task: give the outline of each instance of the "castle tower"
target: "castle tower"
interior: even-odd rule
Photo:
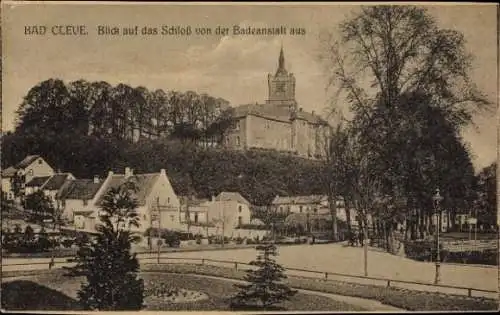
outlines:
[[[265,103],[281,107],[285,107],[293,111],[297,110],[297,104],[295,98],[295,78],[293,74],[288,72],[285,67],[285,59],[283,49],[281,46],[280,54],[278,60],[278,67],[276,73],[273,75],[268,73],[268,87],[269,93],[268,99]]]

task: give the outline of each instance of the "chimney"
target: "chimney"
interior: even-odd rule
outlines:
[[[96,184],[100,182],[99,177],[98,175],[94,175],[94,177],[93,182],[96,183]]]
[[[166,176],[166,172],[165,169],[161,169],[160,171],[160,175],[162,175]]]
[[[129,177],[133,176],[133,171],[130,167],[126,167],[125,170],[125,178],[129,178]]]

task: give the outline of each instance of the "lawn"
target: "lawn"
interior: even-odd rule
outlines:
[[[63,270],[55,270],[2,283],[2,308],[9,310],[77,310],[81,309],[76,299],[78,290],[83,278],[66,278]],[[230,311],[227,299],[235,293],[233,282],[204,278],[193,275],[154,273],[148,273],[141,274],[147,289],[162,283],[167,283],[172,287],[203,292],[209,296],[209,300],[187,303],[159,303],[147,297],[145,299],[145,310],[168,311]],[[290,300],[278,306],[280,310],[299,311],[317,310],[322,311],[364,311],[362,308],[321,296],[299,293]]]
[[[368,299],[379,301],[384,304],[412,311],[458,311],[487,310],[496,310],[498,306],[498,301],[496,300],[478,297],[468,297],[441,293],[417,291],[393,287],[383,287],[372,285],[352,283],[337,281],[305,278],[294,276],[289,276],[287,280],[288,284],[297,289],[309,290]],[[243,279],[245,271],[215,266],[180,264],[166,264],[162,265],[145,265],[142,270],[173,272],[183,274],[198,274],[229,278],[234,279]]]

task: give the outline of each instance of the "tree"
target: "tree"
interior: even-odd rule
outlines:
[[[64,82],[58,79],[50,79],[40,83],[29,90],[17,112],[17,120],[16,133],[22,133],[31,135],[37,138],[42,137],[54,137],[62,133],[75,133],[81,135],[82,129],[81,130],[82,120],[87,122],[86,111],[82,102],[75,101]]]
[[[54,213],[55,215],[55,210],[52,202],[49,196],[45,195],[42,189],[31,194],[26,197],[26,208],[32,211],[31,218],[36,222],[43,225],[43,221],[48,218],[53,219]]]
[[[432,190],[439,186],[450,195],[444,198],[455,206],[462,199],[458,192],[467,192],[470,185],[470,158],[459,134],[461,128],[471,123],[473,114],[479,110],[490,108],[490,103],[471,81],[469,75],[472,57],[466,52],[464,36],[458,32],[439,28],[435,20],[424,8],[413,6],[382,6],[363,7],[351,17],[340,24],[340,41],[335,40],[333,34],[328,34],[322,43],[326,43],[326,56],[331,72],[331,86],[336,86],[337,100],[346,97],[353,115],[352,126],[356,131],[360,151],[370,155],[371,162],[367,164],[369,176],[377,179],[379,188],[374,193],[393,196],[395,200],[403,199],[407,201],[406,207],[392,207],[384,212],[391,215],[391,219],[409,217],[404,211],[417,208],[421,223],[430,220]],[[467,170],[458,181],[457,165],[462,165]],[[452,155],[460,155],[460,163],[455,163]],[[360,83],[369,81],[370,85]]]
[[[481,224],[496,225],[497,207],[497,182],[496,177],[497,167],[497,163],[495,162],[483,168],[476,177],[477,183],[477,194],[476,205],[478,220]]]
[[[71,269],[70,276],[82,275],[86,277],[86,282],[82,286],[78,293],[79,298],[85,309],[105,311],[128,310],[138,310],[142,308],[144,287],[143,280],[137,278],[139,264],[135,254],[130,254],[131,243],[138,240],[129,229],[133,226],[138,227],[138,217],[136,212],[137,202],[133,196],[135,189],[133,184],[111,189],[104,197],[99,215],[102,224],[95,226],[98,233],[95,240],[83,243],[76,256],[77,265]]]
[[[240,290],[231,300],[231,305],[236,308],[243,307],[261,307],[266,309],[273,305],[289,299],[295,295],[297,291],[290,288],[285,284],[280,281],[287,278],[284,273],[284,269],[281,265],[277,264],[271,256],[277,256],[277,250],[274,244],[259,245],[255,248],[260,251],[255,261],[250,262],[250,265],[257,266],[256,270],[249,269],[244,279],[250,284],[235,284],[235,287]]]

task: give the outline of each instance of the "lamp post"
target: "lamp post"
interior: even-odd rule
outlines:
[[[436,238],[437,256],[435,264],[435,284],[438,284],[440,281],[440,247],[439,236],[441,225],[440,227],[441,220],[440,207],[440,203],[443,199],[443,198],[440,194],[439,187],[437,190],[436,188],[436,193],[433,197],[434,204],[436,217]]]

